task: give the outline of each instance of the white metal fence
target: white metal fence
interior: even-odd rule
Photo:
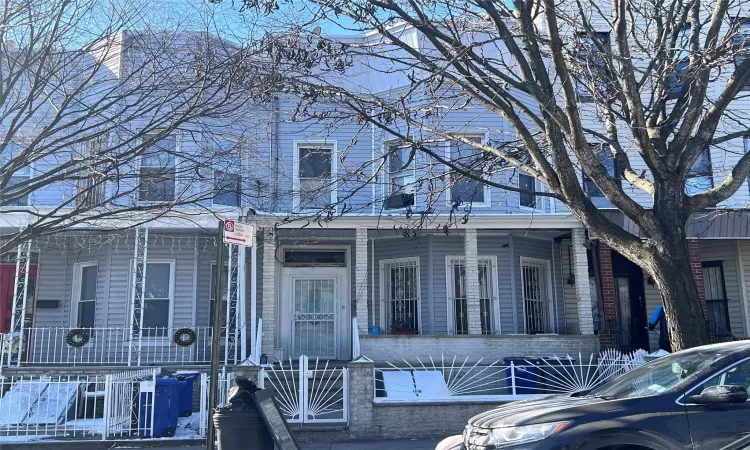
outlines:
[[[310,364],[308,357],[300,355],[296,368],[294,362],[290,359],[287,365],[270,366],[262,369],[260,378],[263,379],[263,387],[274,389],[282,411],[288,423],[346,423],[348,419],[348,389],[349,375],[347,367],[334,367],[327,361],[315,360],[314,365]]]
[[[212,413],[209,413],[209,375],[203,372],[200,377],[200,422],[199,435],[205,437],[208,420],[212,420]],[[229,391],[233,387],[234,373],[223,370],[218,375],[218,382],[216,407],[221,407],[228,406]]]
[[[0,355],[0,367],[21,366],[68,365],[137,365],[136,361],[129,360],[130,335],[128,329],[123,327],[94,328],[46,327],[32,327],[24,330],[22,344],[18,334],[0,334],[3,351]],[[173,339],[174,335],[181,327],[142,328],[141,365],[160,365],[165,363],[180,365],[209,364],[212,338],[212,328],[207,326],[190,328],[195,332],[195,342],[188,346],[177,345]],[[69,344],[69,334],[74,330],[82,330],[89,339],[81,346]],[[21,359],[19,362],[17,348],[20,342],[22,346]]]
[[[131,371],[109,375],[67,376],[7,376],[0,378],[0,441],[33,441],[48,438],[89,438],[99,436],[104,439],[132,436],[150,436],[153,428],[153,413],[154,381],[159,369]]]
[[[645,363],[642,353],[624,354],[614,351],[605,351],[598,355],[583,356],[579,354],[577,359],[568,358],[523,359],[506,363],[500,360],[488,363],[479,362],[469,363],[467,358],[462,360],[457,357],[421,360],[416,364],[403,361],[399,364],[388,363],[384,366],[375,368],[375,402],[381,403],[394,402],[450,402],[485,401],[511,401],[543,395],[572,393],[591,389],[613,378]]]

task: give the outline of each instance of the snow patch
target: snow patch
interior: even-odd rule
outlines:
[[[195,413],[188,417],[179,418],[173,439],[200,439],[200,414]]]

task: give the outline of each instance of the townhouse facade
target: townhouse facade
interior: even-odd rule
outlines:
[[[294,99],[278,95],[272,101],[237,111],[237,134],[212,135],[210,125],[180,132],[158,144],[160,149],[181,147],[182,151],[242,143],[242,163],[230,174],[225,167],[207,168],[191,189],[218,192],[212,199],[144,223],[107,223],[72,228],[56,235],[38,237],[1,256],[0,272],[0,333],[3,339],[2,368],[8,374],[33,369],[79,373],[151,366],[204,369],[209,365],[212,333],[221,332],[221,360],[229,368],[294,365],[301,357],[343,365],[366,356],[364,364],[458,356],[470,360],[597,354],[603,348],[658,350],[658,335],[646,330],[647,319],[661,301],[653,280],[642,270],[589,233],[558,200],[504,191],[461,178],[439,190],[417,182],[437,166],[422,154],[412,158],[398,150],[398,142],[381,131],[352,124],[331,129],[324,123],[294,123]],[[750,331],[750,231],[744,206],[750,199],[750,184],[746,182],[722,209],[695,216],[690,225],[691,262],[705,301],[712,334],[717,339],[744,338]],[[502,140],[510,126],[495,114],[475,109],[442,117],[450,130],[488,142]],[[736,148],[711,148],[693,176],[701,187],[721,178],[747,147],[748,139],[739,139]],[[218,218],[240,221],[255,227],[255,245],[251,248],[229,246],[221,263],[216,259]],[[38,210],[55,207],[68,192],[58,186],[48,186],[14,203]],[[181,180],[162,176],[160,185],[138,191],[136,202],[172,201]],[[638,232],[621,213],[611,208],[592,182],[581,179],[587,193],[622,227]],[[1,211],[0,228],[3,232],[22,229],[35,219],[32,213]],[[490,174],[492,178],[523,187],[537,187],[538,180],[510,169]],[[222,330],[212,330],[212,320],[217,300],[226,304]],[[440,143],[449,159],[471,151],[457,142]],[[400,89],[402,80],[376,79],[381,91]],[[217,276],[225,277],[226,294],[217,299],[213,288]],[[429,209],[425,223],[415,228],[411,215]],[[151,159],[144,158],[134,170],[148,177]],[[312,212],[332,204],[331,221]],[[450,215],[465,215],[468,220],[449,221]],[[379,173],[378,158],[389,168]],[[592,109],[587,120],[598,121]]]

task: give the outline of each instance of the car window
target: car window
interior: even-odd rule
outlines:
[[[705,349],[682,352],[677,353],[657,359],[625,374],[593,390],[589,394],[609,398],[625,398],[657,395],[668,390],[673,389],[693,381],[697,375],[734,351],[727,348],[720,349]]]
[[[750,388],[750,359],[742,362],[732,367],[717,374],[698,386],[698,387],[691,392],[697,394],[707,387],[721,385],[736,385],[744,387],[746,390]]]

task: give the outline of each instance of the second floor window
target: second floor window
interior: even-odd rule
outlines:
[[[139,200],[150,202],[166,202],[175,201],[176,169],[175,153],[176,149],[176,140],[174,136],[168,136],[152,144],[141,157],[140,168]],[[143,139],[149,139],[148,135]]]
[[[736,69],[742,65],[750,56],[750,18],[742,18],[738,20],[737,25],[738,30],[736,35],[733,38],[733,42],[735,46],[734,63]],[[750,89],[750,84],[743,86],[744,91]]]
[[[676,99],[682,95],[688,87],[686,77],[688,76],[689,62],[689,40],[691,32],[690,24],[686,24],[678,33],[675,43],[674,54],[674,59],[676,62],[673,74],[667,77],[667,82],[670,89],[668,96],[669,99]]]
[[[707,190],[713,187],[712,167],[709,149],[705,149],[699,156],[693,164],[686,177],[686,193],[689,195],[693,195]]]
[[[484,177],[484,165],[483,152],[471,145],[460,142],[450,141],[450,159],[453,164],[465,171],[473,174],[475,177],[470,177],[454,172],[451,182],[450,195],[451,204],[483,204],[487,202],[487,194],[484,183],[480,179]],[[479,143],[482,139],[479,137],[470,137],[469,140]]]
[[[237,207],[241,206],[241,176],[236,174],[219,171],[214,171],[214,191],[213,204],[218,205],[233,206]]]
[[[100,205],[104,202],[105,190],[105,180],[100,170],[98,162],[100,157],[106,150],[108,143],[108,135],[103,135],[87,140],[81,144],[81,155],[83,159],[84,169],[80,172],[80,176],[76,184],[77,191],[76,196],[76,202],[79,207],[91,207]]]
[[[31,178],[31,168],[29,164],[23,167],[14,171],[5,189],[9,191],[11,187],[27,181]],[[17,143],[9,142],[0,156],[0,167],[4,166],[12,160],[20,155],[21,151],[20,147]],[[0,199],[0,206],[29,206],[29,198],[28,194],[20,195],[4,195]]]
[[[576,82],[579,98],[583,101],[593,101],[592,87],[601,95],[608,95],[611,79],[611,74],[608,66],[607,55],[610,45],[610,39],[609,32],[596,32],[590,33],[582,32],[577,34],[576,40],[572,50],[574,57],[571,69]]]
[[[599,161],[605,168],[610,177],[616,178],[616,166],[614,158],[609,145],[605,143],[589,143],[590,148],[596,155]],[[590,197],[603,197],[603,194],[586,172],[584,170],[583,175],[583,182],[584,192]]]
[[[333,147],[325,145],[299,145],[298,150],[298,165],[297,169],[298,189],[298,209],[306,210],[324,209],[332,204],[332,190],[333,186],[332,179]]]
[[[415,202],[414,185],[415,181],[414,164],[413,160],[410,160],[412,148],[394,145],[389,147],[388,164],[387,194],[384,206],[385,209],[395,209],[413,206]]]
[[[519,204],[521,207],[534,209],[541,208],[542,205],[539,197],[531,192],[519,192]],[[520,173],[518,176],[519,188],[529,191],[539,191],[542,184],[533,177],[527,174]]]

